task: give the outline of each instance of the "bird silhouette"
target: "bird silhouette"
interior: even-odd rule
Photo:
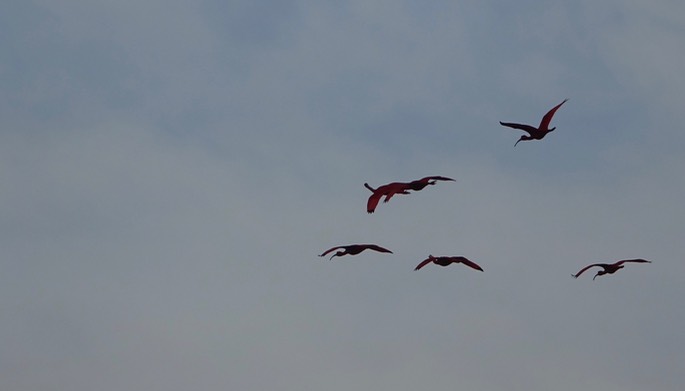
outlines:
[[[410,194],[409,190],[419,191],[429,185],[435,185],[437,181],[455,181],[454,179],[440,176],[429,176],[421,179],[409,182],[394,182],[378,187],[376,190],[367,183],[363,185],[373,193],[369,198],[367,202],[367,213],[374,213],[376,207],[383,196],[386,196],[383,202],[387,202],[396,194]]]
[[[437,181],[455,181],[454,179],[446,177],[438,176],[428,176],[430,177],[425,177],[421,179],[413,181],[408,183],[407,187],[412,190],[419,191],[429,185],[435,185]]]
[[[388,202],[395,194],[410,194],[408,191],[408,183],[398,182],[393,182],[379,187],[376,189],[372,188],[367,182],[363,185],[373,193],[368,199],[367,204],[367,213],[374,213],[375,209],[379,202],[382,197],[385,196],[384,202]]]
[[[483,271],[483,269],[477,264],[462,256],[452,256],[454,257],[443,256],[435,257],[429,254],[429,257],[416,266],[415,271],[420,269],[431,262],[441,266],[447,266],[453,263],[462,263],[476,270]]]
[[[600,267],[604,269],[599,271],[593,278],[593,280],[598,276],[608,274],[612,274],[624,267],[623,263],[650,263],[652,262],[647,260],[641,259],[626,259],[628,260],[623,260],[613,263],[614,264],[598,263],[589,265],[580,270],[579,272],[572,276],[577,279],[582,273],[589,269],[593,267]]]
[[[373,244],[354,244],[350,245],[336,246],[327,250],[318,256],[322,257],[331,252],[338,249],[343,249],[343,251],[338,251],[334,254],[333,254],[329,260],[336,256],[351,255],[356,255],[367,249],[385,253],[392,253],[392,251],[377,245]]]
[[[524,124],[510,123],[500,122],[501,125],[525,131],[530,135],[528,136],[524,135],[515,143],[515,147],[520,141],[537,140],[541,140],[548,133],[554,131],[557,127],[549,128],[549,125],[555,113],[568,99],[566,99],[554,107],[545,114],[542,119],[539,126],[536,128],[532,126]]]

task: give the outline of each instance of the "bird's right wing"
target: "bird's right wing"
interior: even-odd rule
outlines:
[[[548,129],[549,125],[551,122],[552,118],[557,110],[558,109],[569,99],[565,99],[565,100],[547,112],[543,117],[540,124],[540,129]]]
[[[538,130],[538,129],[535,128],[529,125],[524,124],[512,123],[507,123],[499,121],[501,125],[504,126],[516,129],[522,130],[532,135],[532,134]]]
[[[606,264],[593,264],[589,265],[580,270],[579,272],[572,276],[575,278],[578,278],[582,273],[591,268],[596,266],[600,266],[601,267],[606,266]]]
[[[367,249],[371,249],[380,252],[387,253],[391,253],[393,252],[389,250],[380,246],[373,244],[366,244],[368,245],[364,245]]]
[[[343,246],[335,246],[337,247],[333,247],[327,250],[318,256],[322,257],[331,252],[337,249],[345,247]]]
[[[430,263],[434,260],[431,258],[427,258],[415,267],[415,271],[420,269],[429,263]]]
[[[472,261],[466,258],[462,258],[460,262],[474,269],[481,271],[483,271],[483,270],[479,265]]]
[[[374,213],[375,209],[377,206],[383,194],[384,193],[378,192],[380,191],[376,191],[368,198],[367,205],[367,212],[370,213]]]

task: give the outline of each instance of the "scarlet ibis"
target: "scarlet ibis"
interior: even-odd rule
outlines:
[[[447,266],[453,263],[462,263],[476,270],[483,271],[483,269],[477,264],[462,256],[452,256],[454,257],[443,256],[435,257],[429,254],[429,257],[416,266],[414,270],[418,270],[431,262],[441,266]]]
[[[351,255],[356,255],[367,249],[385,253],[392,253],[392,251],[377,245],[373,244],[355,244],[349,245],[338,246],[331,248],[327,250],[318,256],[322,257],[331,252],[337,249],[343,249],[343,251],[338,251],[334,254],[333,254],[329,260],[336,256]]]
[[[425,177],[419,180],[412,181],[408,184],[408,188],[415,191],[419,191],[429,185],[435,185],[437,181],[455,181],[454,179],[446,177],[438,176],[428,176],[430,177]]]
[[[566,99],[547,112],[543,117],[538,128],[529,125],[513,123],[500,122],[501,125],[525,131],[530,136],[522,135],[521,138],[515,143],[515,147],[520,141],[537,140],[541,140],[547,133],[554,131],[556,127],[550,129],[549,125],[555,113],[559,107],[565,103],[569,99]]]
[[[367,202],[367,213],[373,213],[381,198],[385,195],[384,202],[388,202],[394,194],[412,194],[407,191],[410,190],[419,191],[429,185],[435,185],[437,181],[455,181],[454,179],[440,176],[431,176],[410,182],[394,182],[381,186],[376,189],[372,188],[367,182],[363,185],[373,193],[369,198]]]
[[[580,270],[579,272],[572,276],[577,279],[582,273],[588,269],[596,266],[604,269],[599,271],[593,278],[593,280],[598,276],[608,274],[612,274],[624,267],[624,263],[632,262],[633,263],[650,263],[652,262],[647,260],[641,259],[626,259],[628,260],[623,260],[613,263],[614,264],[598,263],[589,265]]]
[[[394,194],[410,194],[408,191],[408,184],[401,182],[394,182],[378,187],[376,190],[366,183],[363,185],[373,193],[368,199],[367,204],[367,213],[374,213],[375,209],[377,206],[381,197],[385,195],[384,202],[388,202]]]

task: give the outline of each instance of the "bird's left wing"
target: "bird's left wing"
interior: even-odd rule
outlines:
[[[626,260],[622,260],[616,263],[616,265],[621,265],[624,263],[629,263],[627,262],[634,263],[650,263],[652,262],[647,260],[641,259],[628,259]]]
[[[456,180],[451,178],[440,176],[428,176],[430,177],[425,177],[420,180],[421,181],[437,180],[446,181],[454,181]]]
[[[429,263],[430,263],[434,260],[433,259],[429,257],[416,266],[414,270],[416,270],[415,271],[420,269]]]
[[[389,250],[380,246],[373,244],[372,244],[365,245],[366,248],[380,252],[387,253],[391,253],[393,252]]]
[[[585,267],[578,272],[574,275],[573,276],[574,278],[578,278],[582,273],[591,268],[596,266],[600,266],[601,267],[606,266],[606,264],[592,264]]]
[[[483,270],[479,265],[474,262],[469,260],[469,259],[463,257],[460,259],[461,263],[462,263],[474,269],[481,271],[483,271]]]
[[[504,126],[520,130],[522,130],[532,135],[533,133],[537,132],[538,129],[529,125],[524,124],[512,123],[507,123],[499,121],[501,125]]]

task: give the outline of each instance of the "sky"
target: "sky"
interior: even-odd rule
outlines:
[[[667,0],[547,1],[356,1],[8,0],[0,13],[0,336],[0,390],[40,390],[406,390],[681,390],[685,388],[685,256],[685,131],[685,3]],[[456,178],[380,205],[374,214],[365,213],[369,191],[362,186],[418,179],[432,174]],[[557,129],[542,140],[514,144],[523,132],[500,126],[498,121],[537,124],[546,111],[568,97],[551,122]],[[330,260],[316,256],[332,246],[376,242],[394,254],[370,252]],[[652,264],[630,264],[615,274],[592,280],[595,270],[570,278],[587,264],[645,257]],[[466,256],[483,267],[482,274],[463,265],[414,267],[429,255]]]

